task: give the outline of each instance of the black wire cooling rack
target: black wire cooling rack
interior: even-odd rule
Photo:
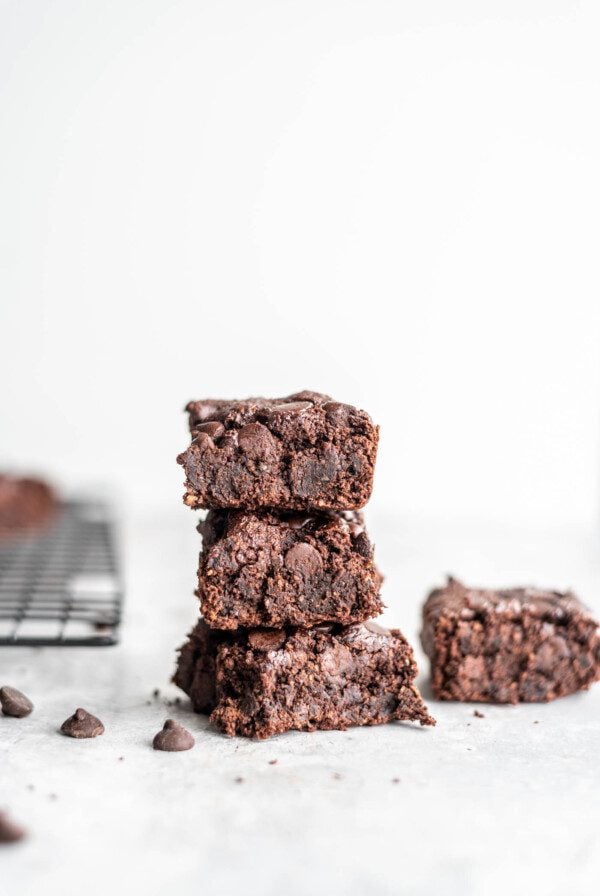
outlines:
[[[0,645],[29,646],[107,646],[117,643],[123,598],[123,594],[114,539],[114,528],[106,506],[100,503],[73,501],[62,505],[56,520],[44,532],[0,545]]]

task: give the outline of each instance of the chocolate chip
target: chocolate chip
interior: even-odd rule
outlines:
[[[327,418],[330,422],[338,424],[339,423],[345,422],[348,416],[349,406],[336,402],[326,402],[323,406]]]
[[[191,411],[195,425],[199,421],[204,421],[209,419],[217,413],[217,410],[213,404],[198,402],[193,402]]]
[[[25,830],[11,820],[5,812],[0,812],[0,843],[13,843],[22,840],[25,836]]]
[[[225,428],[222,423],[215,421],[212,421],[203,423],[194,428],[196,433],[204,433],[214,440],[219,438],[225,433]]]
[[[250,423],[243,426],[238,433],[238,444],[240,449],[245,453],[254,457],[266,457],[274,453],[276,445],[275,440],[270,431],[263,425],[259,423]]]
[[[362,531],[356,537],[353,542],[353,546],[354,550],[366,559],[370,558],[372,553],[372,546],[366,532]]]
[[[0,704],[4,715],[19,718],[25,717],[31,713],[34,707],[33,703],[24,694],[18,690],[8,686],[0,688]]]
[[[285,631],[281,629],[253,629],[248,632],[248,644],[254,649],[264,651],[277,650],[285,643],[286,637]]]
[[[291,465],[291,483],[294,493],[301,498],[312,498],[335,478],[339,467],[339,458],[337,452],[332,446],[324,450],[321,458],[314,458],[300,455]]]
[[[280,404],[273,406],[268,409],[270,412],[285,413],[299,413],[313,406],[310,401],[295,401]]]
[[[318,575],[322,570],[322,559],[318,551],[312,545],[302,542],[292,546],[287,552],[284,559],[284,564],[287,569],[301,576],[305,580]]]
[[[210,449],[215,447],[213,440],[207,432],[195,430],[192,444]]]
[[[310,515],[300,514],[295,514],[286,518],[287,525],[293,529],[300,529],[307,525],[313,521],[314,517]]]
[[[186,729],[174,720],[170,719],[165,722],[162,730],[156,734],[153,740],[153,746],[155,750],[166,751],[170,752],[185,751],[193,748],[195,744],[195,740],[192,734]]]
[[[303,390],[288,396],[288,400],[299,401],[308,401],[314,404],[332,400],[330,396],[310,390]]]
[[[103,723],[84,709],[78,708],[72,716],[65,720],[60,729],[62,733],[70,737],[83,739],[84,738],[92,738],[103,734],[105,729]]]

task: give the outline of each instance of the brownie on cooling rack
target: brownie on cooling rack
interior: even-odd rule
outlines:
[[[58,502],[54,491],[47,483],[40,479],[29,477],[17,477],[0,473],[0,538],[10,538],[20,534],[46,526],[53,518],[57,512]]]

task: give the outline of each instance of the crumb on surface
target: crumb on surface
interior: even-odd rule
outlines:
[[[473,713],[473,716],[477,718],[485,718],[485,715],[481,712],[479,710],[475,709]]]

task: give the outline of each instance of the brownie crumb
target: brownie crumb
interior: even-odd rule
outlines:
[[[172,719],[165,720],[165,722],[162,730],[156,734],[153,740],[153,748],[157,750],[171,752],[187,751],[193,748],[195,744],[195,740],[192,734],[188,730]]]
[[[274,759],[269,761],[269,765],[274,765],[278,763],[278,760],[276,759]]]
[[[17,842],[21,840],[25,837],[25,830],[10,819],[10,817],[4,812],[0,812],[0,843],[8,844]]]
[[[28,697],[18,690],[9,686],[5,686],[0,689],[0,704],[4,715],[18,718],[22,718],[27,716],[33,711],[34,705]]]
[[[152,694],[154,698],[158,698],[160,695],[160,690],[159,688],[155,688],[152,693]]]
[[[342,775],[338,772],[334,772],[332,776],[334,780],[340,780],[342,779]]]
[[[473,716],[477,718],[485,718],[485,715],[476,709],[473,713]]]
[[[236,776],[234,780],[235,783],[239,784],[244,783],[244,778],[240,776]]]
[[[396,784],[401,782],[399,777],[395,777],[391,779],[392,783]]]
[[[72,716],[65,720],[61,727],[61,732],[67,736],[80,739],[93,738],[103,734],[105,730],[102,722],[97,718],[82,708],[78,708]]]

